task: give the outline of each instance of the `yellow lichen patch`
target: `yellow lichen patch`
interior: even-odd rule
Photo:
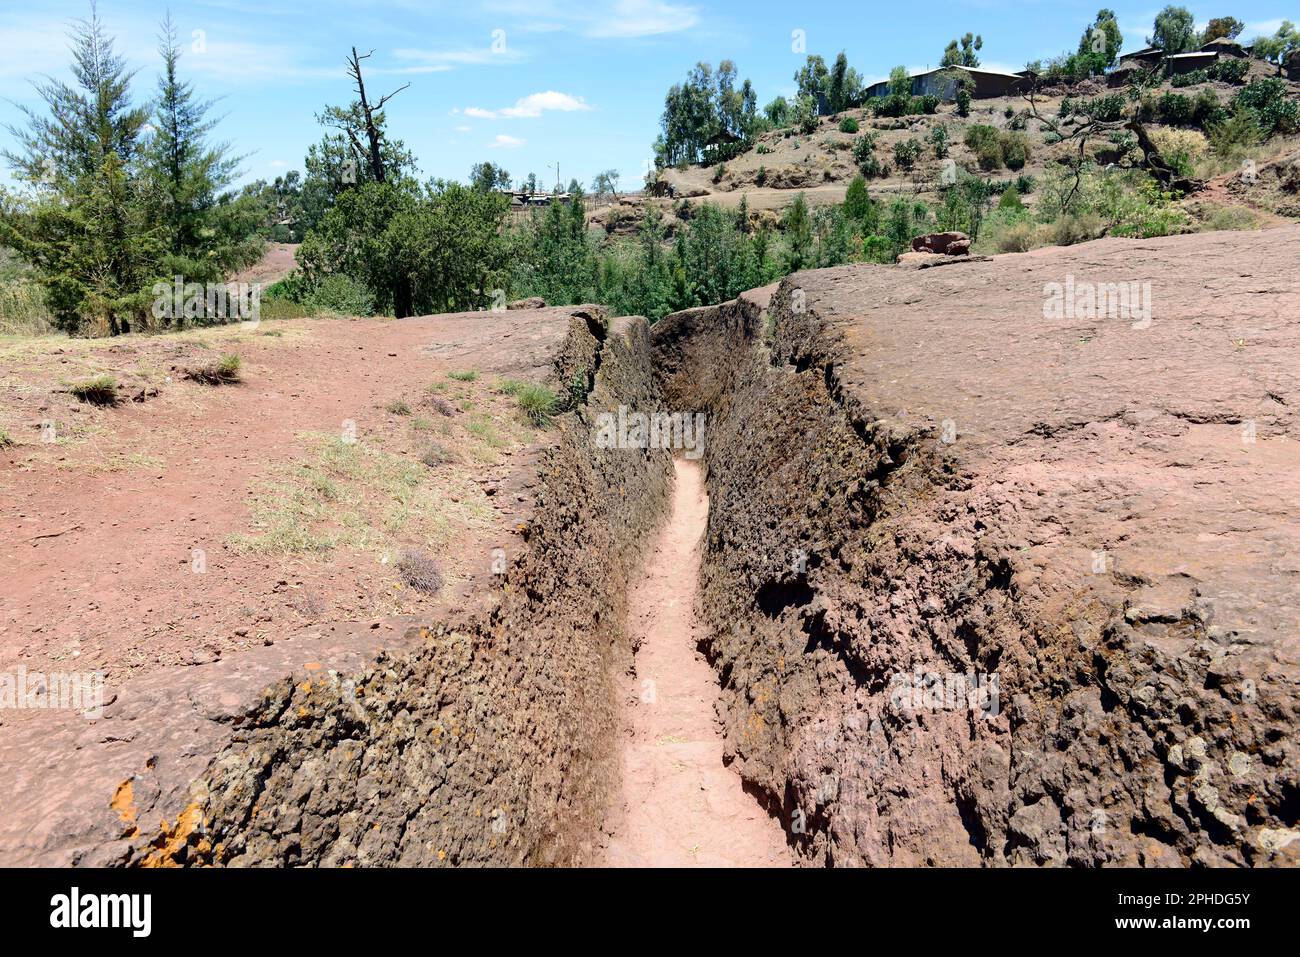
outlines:
[[[126,838],[135,837],[139,832],[137,821],[138,812],[134,804],[133,787],[133,780],[128,779],[118,786],[110,803],[110,807],[117,812],[126,827],[122,836]]]
[[[200,829],[204,822],[202,809],[197,802],[193,802],[181,812],[173,826],[165,819],[160,822],[159,833],[152,841],[152,849],[142,862],[142,867],[179,867],[178,855],[190,842],[191,837]],[[207,856],[212,848],[206,837],[202,837],[195,846],[195,850],[201,859]]]

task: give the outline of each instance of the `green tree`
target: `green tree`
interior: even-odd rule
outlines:
[[[1168,5],[1156,15],[1151,36],[1147,38],[1148,45],[1162,50],[1168,54],[1175,54],[1189,52],[1197,46],[1199,37],[1195,30],[1195,24],[1193,16],[1185,7]]]
[[[489,161],[473,164],[470,175],[470,186],[482,192],[489,192],[500,189],[509,189],[511,182],[511,177],[507,170]]]
[[[1115,65],[1123,44],[1123,38],[1115,13],[1107,8],[1103,8],[1098,13],[1092,24],[1085,30],[1078,47],[1078,56],[1087,60],[1090,74],[1099,75],[1107,68]]]
[[[940,63],[940,67],[960,66],[975,68],[979,67],[980,61],[977,53],[982,47],[982,36],[978,36],[968,32],[959,40],[955,39],[949,42],[943,53]]]
[[[163,62],[155,104],[155,131],[142,152],[146,180],[161,208],[158,216],[169,255],[163,266],[164,274],[183,276],[185,282],[212,283],[222,281],[230,272],[254,263],[261,253],[262,243],[257,231],[269,213],[254,195],[231,191],[241,158],[231,154],[229,145],[210,142],[209,137],[217,122],[209,117],[213,102],[197,99],[192,85],[179,76],[180,49],[175,27],[169,16],[160,27],[159,52]]]
[[[151,218],[151,204],[141,196],[139,169],[142,131],[149,112],[130,103],[129,88],[132,77],[92,5],[89,19],[77,22],[71,31],[73,84],[49,79],[34,85],[45,112],[20,106],[25,125],[7,127],[18,147],[2,154],[18,178],[32,185],[27,196],[6,197],[0,217],[0,244],[13,246],[35,269],[57,323],[66,331],[108,335],[127,332],[146,319],[152,299],[148,289],[158,276],[157,263],[163,250],[161,232]]]
[[[847,189],[843,206],[844,215],[850,222],[858,224],[861,236],[873,235],[879,228],[879,209],[877,204],[871,199],[865,178],[858,174],[851,182]]]
[[[1235,39],[1241,34],[1245,27],[1244,23],[1233,16],[1212,18],[1208,21],[1206,29],[1202,38],[1202,43],[1207,43],[1216,39]]]
[[[862,79],[856,70],[848,65],[846,54],[842,50],[836,58],[830,72],[827,84],[827,95],[832,113],[838,113],[856,104],[862,93]]]
[[[828,89],[829,72],[822,56],[809,54],[803,67],[796,71],[793,78],[796,83],[799,96],[807,96],[816,101],[818,94],[826,94]]]
[[[1291,21],[1284,21],[1276,33],[1270,37],[1257,37],[1251,45],[1251,54],[1257,58],[1276,65],[1279,76],[1283,67],[1292,53],[1300,48],[1300,33]]]
[[[790,112],[789,104],[783,96],[776,96],[764,109],[765,114],[774,127],[780,128],[787,124]]]
[[[815,254],[813,243],[812,221],[804,194],[800,192],[785,212],[782,219],[782,228],[786,242],[786,255],[784,265],[787,272],[793,272],[815,265]]]

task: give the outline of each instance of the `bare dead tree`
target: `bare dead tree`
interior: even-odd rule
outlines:
[[[1101,108],[1102,98],[1082,101],[1081,105],[1069,114],[1076,121],[1068,131],[1061,120],[1045,117],[1038,111],[1039,90],[1036,78],[1031,77],[1029,89],[1023,96],[1029,106],[1028,114],[1040,123],[1044,129],[1056,135],[1061,142],[1077,143],[1077,153],[1069,164],[1073,175],[1073,182],[1064,202],[1067,209],[1081,186],[1088,142],[1091,138],[1127,129],[1134,134],[1145,167],[1165,190],[1175,190],[1186,194],[1196,191],[1201,185],[1198,181],[1182,176],[1165,161],[1137,116],[1125,116],[1123,111],[1117,116]],[[1135,101],[1147,84],[1137,82],[1129,94],[1129,99]]]
[[[386,173],[380,147],[382,138],[375,117],[392,98],[409,87],[409,83],[388,94],[384,95],[373,105],[368,101],[362,72],[361,61],[370,58],[374,50],[360,56],[355,45],[351,50],[351,56],[347,61],[347,72],[354,82],[360,108],[360,116],[368,141],[367,148],[363,148],[353,127],[349,125],[345,129],[355,148],[360,154],[368,156],[373,180],[381,183],[386,181]]]

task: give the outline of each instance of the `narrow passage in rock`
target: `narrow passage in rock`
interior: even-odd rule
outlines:
[[[696,646],[703,632],[694,611],[708,503],[699,464],[678,458],[672,511],[629,594],[629,633],[638,646],[635,678],[627,688],[622,744],[622,794],[611,811],[606,863],[613,866],[791,866],[793,859],[780,826],[743,787],[738,773],[723,764],[723,740],[713,709],[719,693],[715,673]]]

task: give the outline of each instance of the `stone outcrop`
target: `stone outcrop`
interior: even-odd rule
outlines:
[[[861,265],[791,275],[772,293],[667,318],[653,330],[667,398],[683,408],[711,411],[706,457],[711,505],[700,610],[714,631],[707,648],[720,676],[729,749],[747,782],[782,816],[807,860],[840,865],[1296,865],[1299,852],[1295,731],[1300,680],[1295,632],[1300,616],[1300,420],[1300,229],[1107,241],[916,271]]]
[[[615,675],[631,657],[623,633],[625,582],[667,509],[672,467],[668,451],[598,448],[592,437],[597,415],[619,408],[656,409],[661,403],[650,362],[649,324],[642,318],[607,320],[599,307],[579,306],[518,313],[450,315],[418,320],[430,324],[428,352],[468,367],[545,382],[570,404],[493,485],[501,522],[502,564],[470,583],[470,597],[447,617],[396,631],[360,624],[346,633],[305,636],[204,666],[162,672],[121,688],[96,722],[50,711],[6,732],[2,747],[0,863],[111,865],[338,865],[575,864],[589,859],[614,785]]]
[[[957,256],[963,256],[969,254],[971,240],[967,234],[957,231],[950,231],[915,237],[910,245],[913,252],[918,253]]]

